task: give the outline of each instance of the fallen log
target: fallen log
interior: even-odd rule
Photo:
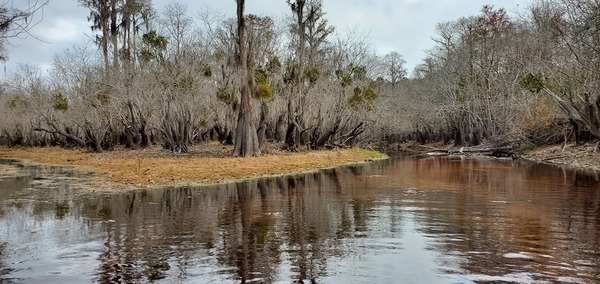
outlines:
[[[518,151],[518,143],[503,143],[501,144],[489,144],[473,146],[455,147],[446,148],[442,147],[441,148],[424,145],[413,144],[405,145],[399,145],[392,151],[408,152],[419,155],[430,156],[464,155],[465,156],[475,156],[479,155],[497,157],[515,157]]]
[[[512,146],[497,147],[486,145],[480,145],[476,146],[464,147],[457,148],[459,147],[449,149],[448,152],[450,154],[473,155],[481,155],[497,157],[510,157],[514,156],[514,150]]]

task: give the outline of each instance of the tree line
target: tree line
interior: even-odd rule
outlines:
[[[534,145],[575,140],[579,143],[599,140],[600,136],[600,95],[598,91],[600,71],[600,4],[586,0],[538,0],[511,17],[503,8],[483,6],[479,14],[437,24],[433,46],[424,60],[408,75],[403,57],[396,51],[380,57],[372,47],[367,36],[358,30],[343,32],[329,23],[321,0],[287,0],[289,10],[286,19],[244,14],[244,1],[237,1],[236,18],[227,18],[217,11],[190,12],[184,4],[173,2],[158,14],[149,0],[78,0],[91,11],[88,18],[95,35],[95,46],[79,45],[56,55],[47,76],[32,66],[24,66],[3,83],[0,93],[0,105],[3,115],[0,124],[0,143],[8,145],[85,147],[93,151],[109,150],[119,145],[135,149],[157,143],[172,152],[188,152],[190,145],[212,141],[235,145],[234,154],[240,156],[259,155],[264,141],[275,141],[290,150],[353,146],[357,143],[388,144],[409,141],[463,145],[497,144]],[[0,15],[9,15],[11,11],[3,9]]]

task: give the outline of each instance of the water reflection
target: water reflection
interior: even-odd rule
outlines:
[[[517,160],[499,160],[448,158],[399,158],[362,167],[350,167],[302,175],[250,181],[207,188],[174,188],[113,193],[94,193],[76,189],[78,176],[61,168],[24,168],[20,176],[0,179],[0,271],[2,282],[29,282],[60,283],[68,282],[131,283],[161,282],[238,283],[252,282],[267,283],[395,283],[400,279],[407,283],[475,283],[498,282],[541,283],[595,283],[600,281],[600,185],[598,173],[535,164]]]

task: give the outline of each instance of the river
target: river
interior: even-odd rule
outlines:
[[[2,161],[3,167],[13,169],[0,176],[0,283],[297,283],[600,283],[600,174],[592,171],[576,170],[534,163],[523,160],[449,157],[401,157],[385,161],[294,176],[256,180],[210,187],[190,187],[111,192],[79,188],[79,181],[89,179],[90,175],[59,167],[23,167],[13,161]]]

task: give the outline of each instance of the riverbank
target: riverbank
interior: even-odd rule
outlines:
[[[573,143],[549,145],[536,147],[530,150],[520,153],[507,153],[514,158],[521,158],[541,163],[570,166],[569,167],[600,171],[600,150],[596,144],[589,144],[577,145]],[[394,145],[386,151],[390,156],[405,155],[427,155],[431,156],[452,154],[455,155],[487,155],[492,152],[485,153],[452,151],[456,148],[438,143],[436,144],[421,145],[413,142],[398,144]]]
[[[571,144],[542,146],[529,151],[524,154],[520,157],[542,163],[565,165],[576,168],[590,169],[600,171],[600,150],[596,144],[589,144],[577,145],[574,143],[569,143]]]
[[[50,165],[71,166],[82,170],[96,172],[99,179],[128,188],[134,187],[142,188],[177,185],[196,185],[221,183],[260,177],[284,175],[311,171],[376,160],[387,159],[386,155],[372,150],[356,148],[299,152],[293,153],[279,150],[273,146],[265,148],[265,154],[259,157],[239,158],[230,156],[233,147],[214,143],[192,146],[188,154],[175,154],[164,151],[159,147],[135,150],[121,149],[99,153],[91,153],[81,149],[67,149],[56,147],[30,148],[14,148],[0,147],[0,158],[11,158],[23,160],[27,163]],[[100,182],[95,185],[106,186]]]

